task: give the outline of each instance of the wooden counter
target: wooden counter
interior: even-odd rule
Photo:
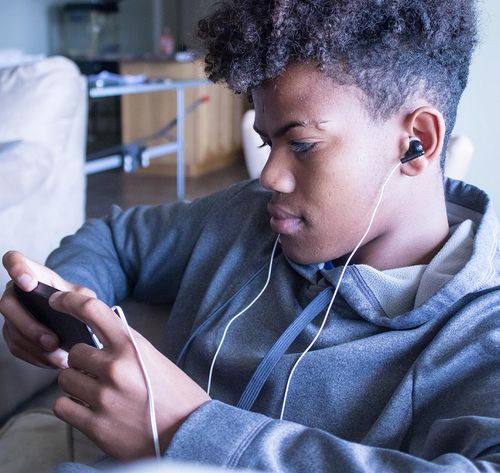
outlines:
[[[241,120],[244,112],[246,97],[237,95],[220,85],[207,85],[186,90],[185,103],[187,107],[195,100],[208,94],[210,101],[202,104],[192,113],[186,117],[186,152],[185,159],[187,176],[196,177],[229,164],[242,156],[241,129]],[[167,91],[163,92],[123,96],[121,100],[122,110],[122,137],[124,143],[153,133],[175,118],[176,102],[175,92]],[[120,69],[122,74],[145,74],[150,77],[179,79],[194,78],[205,78],[203,61],[196,61],[187,63],[163,62],[122,62]],[[141,172],[172,176],[176,174],[175,154],[151,160],[151,166]]]

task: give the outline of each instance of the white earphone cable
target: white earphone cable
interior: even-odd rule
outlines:
[[[389,174],[381,188],[379,197],[374,209],[368,226],[361,239],[353,250],[345,263],[341,273],[336,287],[327,309],[321,325],[313,340],[296,361],[289,375],[286,386],[281,410],[280,419],[283,419],[291,381],[297,367],[301,361],[314,345],[323,330],[345,273],[350,262],[354,255],[362,244],[371,229],[377,212],[382,201],[385,189],[390,179],[400,164],[399,162]],[[161,455],[154,400],[154,396],[150,378],[138,346],[129,325],[123,310],[120,306],[113,306],[112,309],[120,318],[134,347],[145,380],[147,392],[149,409],[150,421],[156,458],[161,459]],[[236,320],[255,304],[264,292],[269,284],[272,272],[272,266],[279,239],[279,234],[274,244],[269,264],[267,278],[265,283],[258,295],[243,309],[234,316],[226,325],[222,338],[214,355],[211,365],[208,380],[207,393],[210,395],[214,366],[229,329],[233,322]]]
[[[386,186],[396,170],[400,167],[401,163],[398,163],[391,171],[381,188],[379,197],[373,211],[367,228],[362,237],[351,253],[344,265],[337,284],[332,297],[328,306],[321,325],[317,333],[307,348],[303,352],[294,364],[287,381],[280,416],[280,420],[283,419],[290,386],[292,378],[297,367],[306,354],[309,352],[321,334],[323,330],[335,299],[337,295],[342,280],[349,264],[354,255],[358,250],[364,241],[372,227],[376,214],[381,204]]]
[[[266,281],[263,287],[259,293],[252,301],[252,302],[234,316],[227,324],[223,333],[222,338],[214,355],[211,365],[208,378],[207,390],[207,394],[210,395],[213,374],[215,363],[224,342],[228,331],[233,322],[246,312],[249,308],[253,306],[255,302],[259,299],[268,286],[271,276],[272,270],[272,266],[275,254],[279,240],[279,234],[275,241],[269,263],[268,273]]]
[[[153,391],[149,375],[137,344],[129,325],[123,310],[120,306],[113,306],[112,309],[120,318],[135,349],[140,366],[145,380],[147,392],[149,408],[150,421],[156,458],[160,460],[162,457],[160,449],[159,438],[156,416]]]

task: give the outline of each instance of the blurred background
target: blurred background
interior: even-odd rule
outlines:
[[[163,29],[167,27],[171,29],[178,45],[190,47],[196,45],[193,36],[194,26],[215,1],[211,0],[130,0],[106,1],[48,0],[20,0],[14,1],[0,0],[0,48],[18,48],[33,54],[52,54],[67,50],[67,45],[61,43],[57,30],[60,26],[61,14],[65,6],[76,5],[81,6],[80,11],[85,10],[84,4],[114,4],[118,6],[119,40],[119,52],[124,55],[134,55],[149,54],[160,51],[159,39]]]
[[[112,203],[127,206],[144,203],[154,203],[181,197],[190,199],[213,192],[238,180],[248,178],[242,151],[241,121],[248,104],[245,96],[236,96],[220,86],[198,83],[205,79],[204,65],[193,34],[197,22],[214,2],[205,0],[99,0],[85,1],[51,0],[20,0],[15,2],[0,0],[0,65],[35,60],[45,56],[62,55],[74,61],[83,75],[88,78],[89,93],[86,149],[87,163],[94,165],[91,172],[87,165],[86,217],[105,214]],[[133,152],[114,169],[101,165],[103,156],[116,155],[117,147],[148,137],[167,125],[173,125],[169,134],[146,142],[147,146],[157,146],[176,139],[176,119],[179,113],[176,90],[164,90],[169,81],[197,79],[198,85],[183,87],[186,117],[184,138],[186,189],[179,194],[177,176],[177,152],[156,153],[153,159],[142,160],[142,148]],[[103,72],[125,76],[132,81],[133,93],[117,93],[109,97],[94,97],[91,90],[97,86],[113,85],[114,76],[103,81],[96,75]],[[156,85],[165,88],[155,92]]]
[[[489,192],[496,207],[497,215],[500,215],[500,151],[497,140],[500,135],[500,121],[498,117],[500,106],[500,0],[480,0],[479,5],[481,10],[480,27],[480,43],[474,55],[467,89],[465,91],[458,112],[457,122],[454,130],[455,134],[464,134],[470,137],[474,144],[474,157],[467,175],[467,181],[477,185]]]
[[[196,23],[216,1],[212,0],[128,0],[87,2],[62,0],[0,0],[0,50],[47,56],[62,54],[74,60],[84,75],[96,74],[103,70],[125,74],[145,74],[149,79],[182,78],[203,78],[203,64],[196,52],[197,44],[193,34]],[[499,211],[500,206],[500,187],[499,183],[500,159],[496,138],[500,136],[498,113],[500,109],[500,0],[481,0],[481,43],[474,57],[469,86],[465,93],[459,110],[455,133],[468,136],[474,145],[474,156],[465,179],[489,191]],[[242,152],[241,120],[248,105],[244,97],[235,97],[207,86],[186,90],[186,106],[206,95],[212,96],[209,104],[203,104],[186,119],[186,196],[191,199],[248,176]],[[176,117],[174,92],[158,94],[147,94],[90,100],[86,154],[91,158],[107,147],[133,140],[153,132]],[[119,169],[98,173],[88,177],[87,215],[92,216],[105,212],[112,200],[124,205],[175,198],[175,154],[155,160],[148,169],[142,169],[132,175],[124,173]]]

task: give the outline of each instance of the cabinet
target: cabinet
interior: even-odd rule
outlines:
[[[246,98],[241,95],[236,95],[222,85],[204,85],[185,90],[185,99],[186,109],[193,101],[207,95],[210,101],[201,104],[195,111],[186,116],[185,128],[185,171],[187,176],[196,177],[229,164],[242,157],[241,120],[244,112]],[[172,90],[155,93],[121,96],[122,116],[122,138],[125,143],[150,134],[156,131],[174,118],[176,113],[176,95]],[[120,69],[122,74],[144,74],[150,77],[178,79],[205,78],[203,60],[185,63],[159,61],[121,62]],[[171,176],[176,174],[176,155],[168,155],[152,160],[150,167],[140,172]]]

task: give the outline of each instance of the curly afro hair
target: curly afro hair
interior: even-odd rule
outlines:
[[[447,126],[445,148],[455,121],[458,102],[467,83],[470,61],[477,38],[477,15],[475,0],[229,0],[218,3],[212,13],[198,23],[198,35],[206,48],[206,72],[213,82],[224,82],[236,93],[250,92],[264,81],[277,77],[290,62],[312,61],[338,85],[355,85],[363,91],[366,97],[366,106],[374,119],[383,120],[402,107],[409,97],[416,95],[424,96],[443,113]]]

